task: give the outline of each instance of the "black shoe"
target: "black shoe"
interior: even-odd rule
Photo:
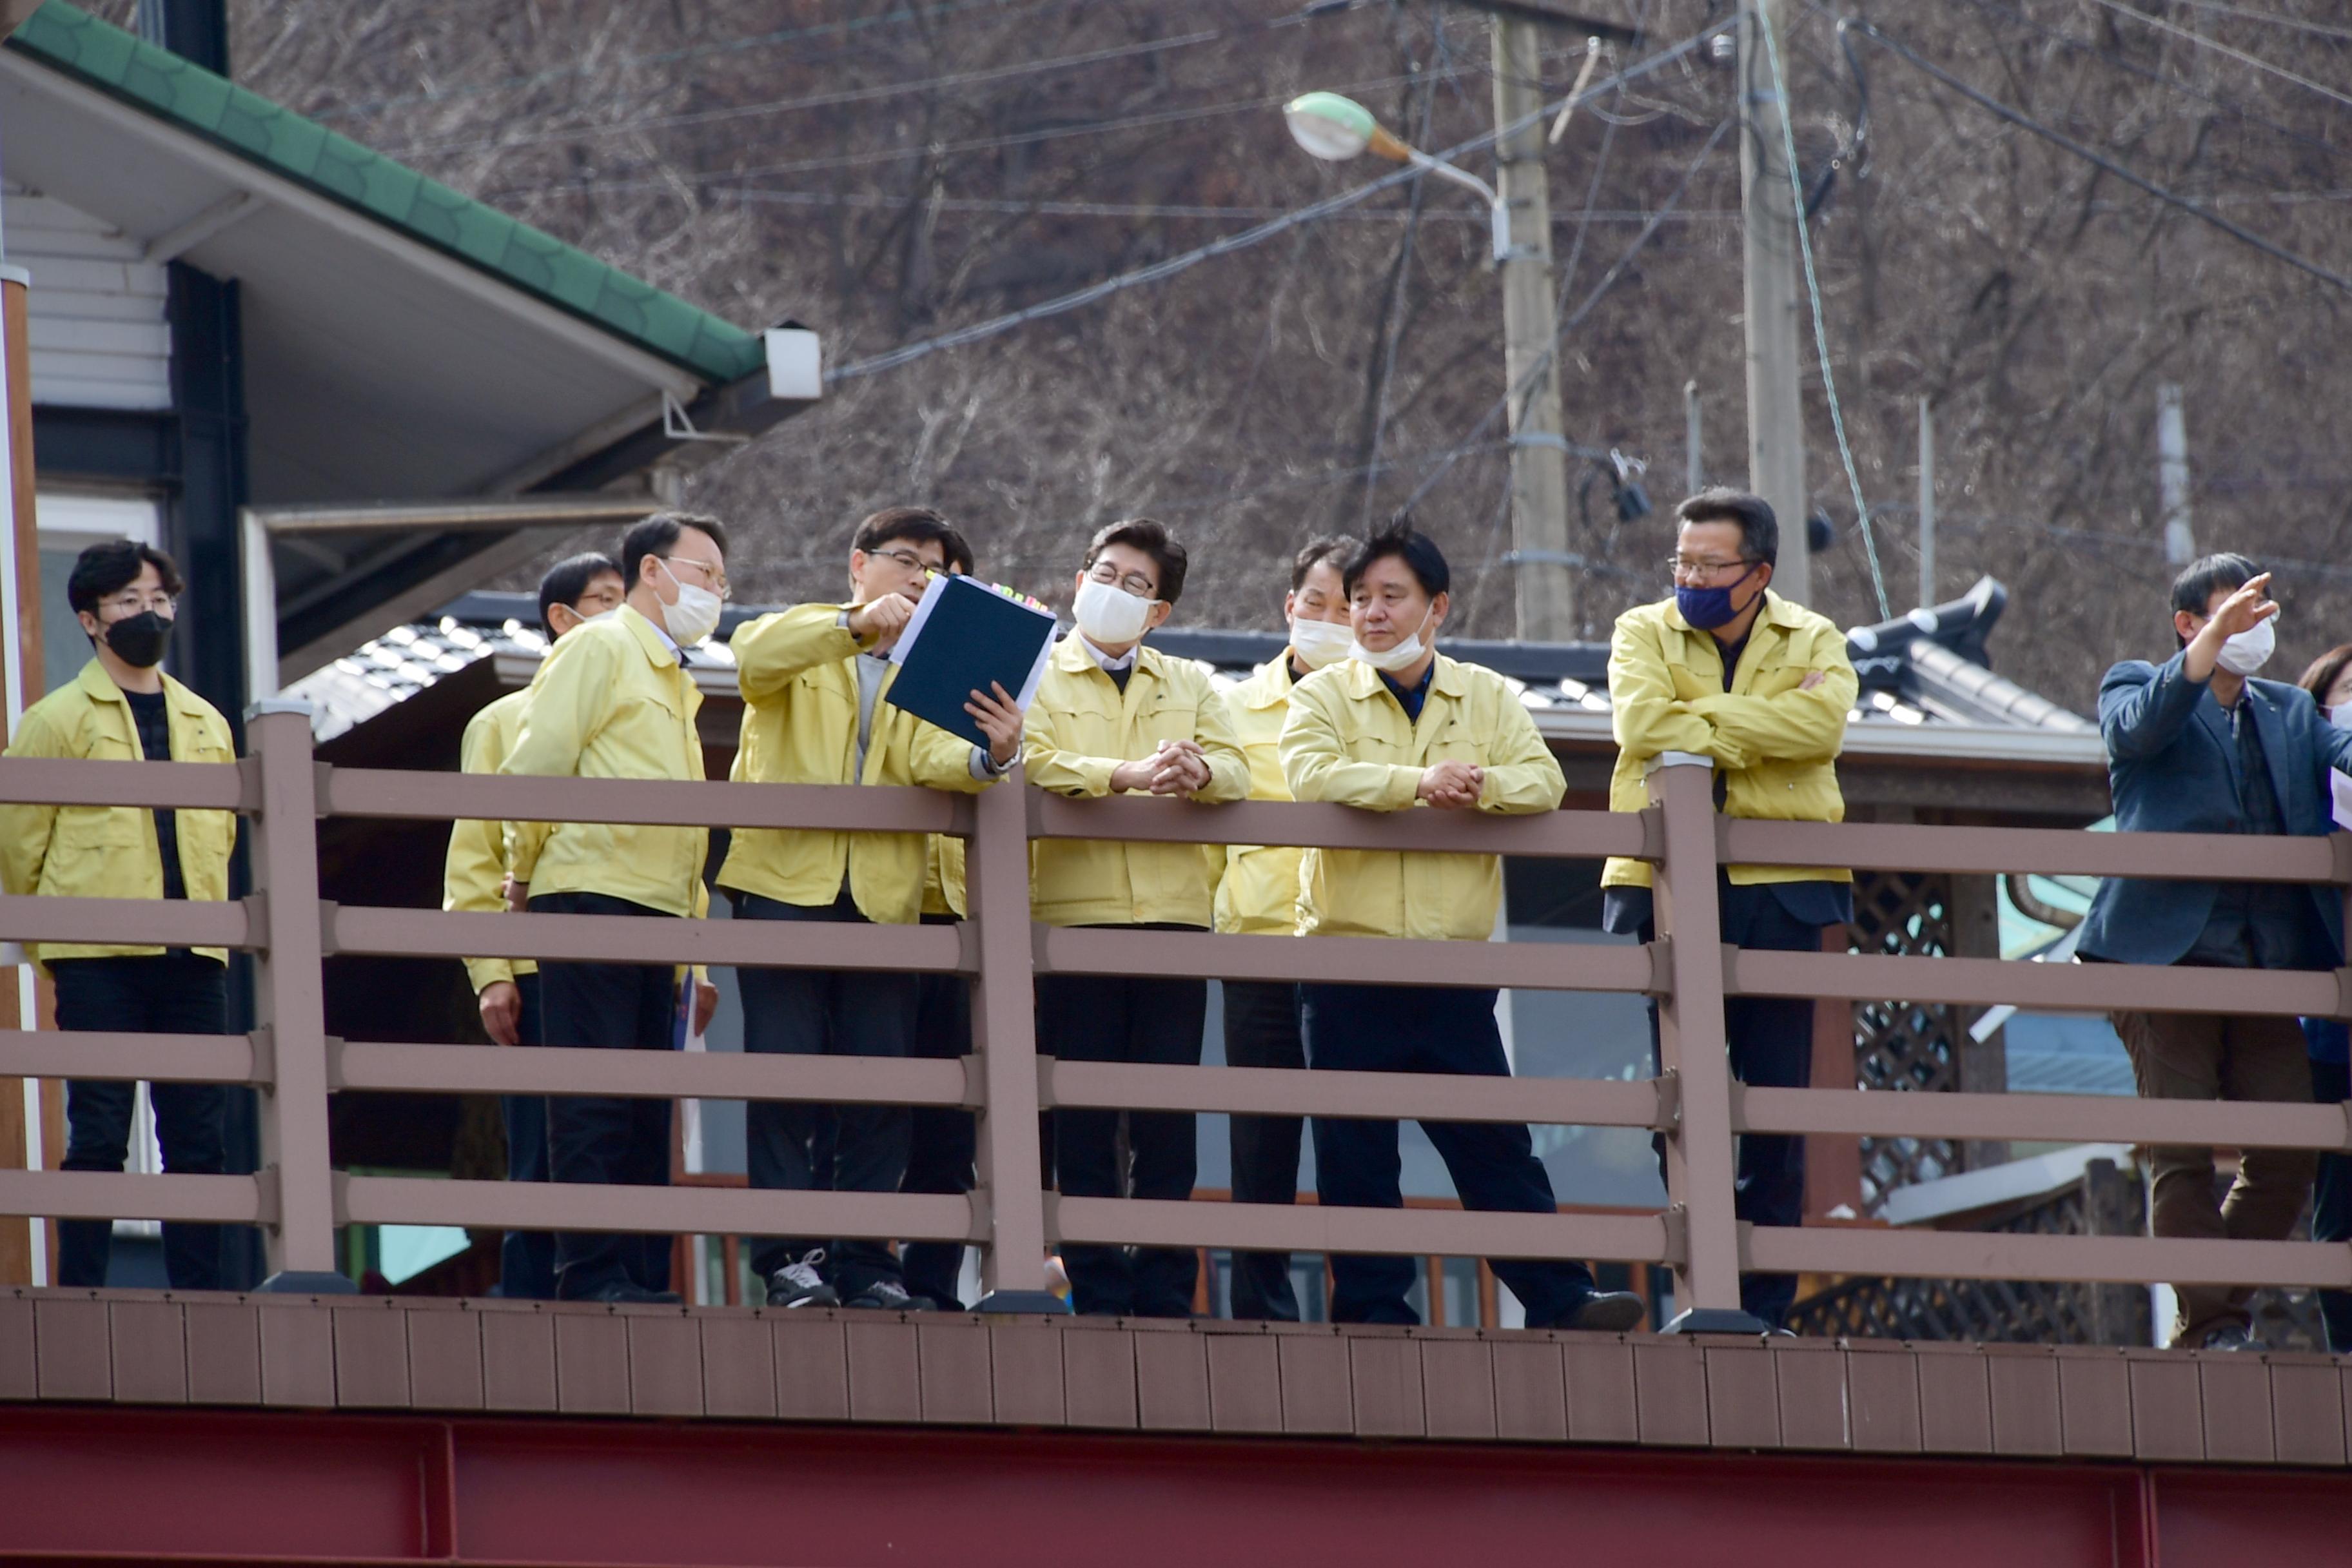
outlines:
[[[798,1260],[772,1271],[768,1277],[767,1306],[783,1308],[834,1306],[841,1300],[834,1288],[824,1282],[819,1270],[825,1256],[823,1249],[814,1249]]]
[[[1625,1291],[1593,1291],[1559,1326],[1575,1331],[1623,1332],[1633,1329],[1640,1323],[1647,1306],[1641,1295]]]
[[[2252,1336],[2245,1325],[2231,1322],[2216,1327],[2207,1331],[2193,1348],[2207,1351],[2260,1352],[2267,1348],[2262,1342]]]
[[[677,1292],[652,1290],[626,1280],[617,1280],[601,1288],[585,1299],[592,1301],[614,1304],[679,1305],[682,1299]]]
[[[906,1290],[898,1281],[880,1278],[870,1283],[863,1289],[848,1298],[841,1304],[853,1309],[896,1310],[924,1310],[929,1306],[929,1298],[918,1299]]]

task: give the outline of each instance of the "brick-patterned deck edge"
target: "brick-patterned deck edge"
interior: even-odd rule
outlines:
[[[1521,1442],[2340,1468],[2347,1465],[2352,1358],[2103,1348],[1637,1335],[714,1308],[613,1307],[494,1300],[46,1290],[0,1288],[0,1401],[881,1423],[1446,1442]]]

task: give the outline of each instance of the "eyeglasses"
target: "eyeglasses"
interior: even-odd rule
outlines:
[[[1753,559],[1744,558],[1727,562],[1687,558],[1675,554],[1665,558],[1664,565],[1669,575],[1677,580],[1702,580],[1713,578],[1736,569],[1752,570],[1759,563]]]
[[[941,570],[910,552],[898,549],[880,548],[866,552],[870,556],[880,556],[897,563],[910,572],[922,573]]]
[[[1139,573],[1128,574],[1122,578],[1107,563],[1088,574],[1089,579],[1095,583],[1115,585],[1130,595],[1145,599],[1156,599],[1157,584],[1150,578]]]
[[[133,589],[102,599],[99,603],[100,608],[121,612],[125,617],[151,611],[169,616],[175,613],[176,601],[173,595],[160,591],[143,592]]]
[[[731,590],[723,569],[691,558],[660,557],[665,563],[674,569],[681,565],[691,567],[702,574],[705,580],[724,602],[731,598]]]

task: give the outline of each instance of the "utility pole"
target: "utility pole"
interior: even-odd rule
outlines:
[[[1789,108],[1777,87],[1763,30],[1768,29],[1785,68],[1788,0],[1750,0],[1738,34],[1738,72],[1744,134],[1740,137],[1749,488],[1769,503],[1780,523],[1780,552],[1772,586],[1782,595],[1801,605],[1811,600],[1805,455],[1800,382],[1801,343],[1799,313],[1797,214],[1784,160],[1782,125]]]
[[[1918,606],[1925,608],[1937,604],[1936,590],[1935,433],[1931,404],[1927,396],[1918,398]]]
[[[2168,562],[2174,566],[2185,566],[2196,558],[2189,508],[2189,468],[2181,387],[2176,384],[2162,384],[2158,390],[2158,436],[2161,510]]]
[[[1685,385],[1686,459],[1685,496],[1694,495],[1706,487],[1703,446],[1702,402],[1697,382],[1694,379],[1686,381]]]
[[[1498,128],[1524,122],[1496,142],[1497,188],[1507,215],[1509,244],[1500,264],[1504,298],[1514,549],[1518,557],[1516,586],[1517,636],[1526,641],[1564,642],[1576,637],[1575,579],[1569,564],[1567,446],[1562,433],[1545,152],[1538,26],[1524,16],[1497,13],[1491,23],[1495,110]]]

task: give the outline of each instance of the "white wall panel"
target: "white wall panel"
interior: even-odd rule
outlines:
[[[53,197],[10,185],[0,189],[0,224],[7,261],[29,271],[29,337],[34,402],[40,405],[163,410],[171,406],[169,329],[165,317],[166,273],[163,266],[142,261],[138,241]]]

